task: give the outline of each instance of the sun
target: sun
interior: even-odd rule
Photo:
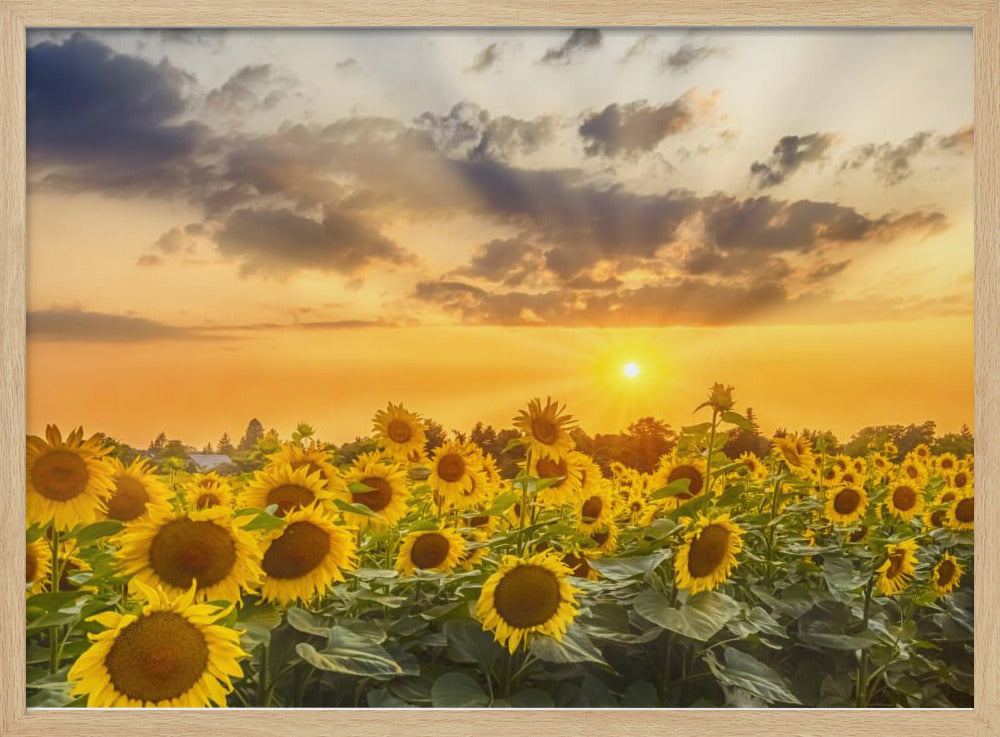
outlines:
[[[627,362],[623,367],[623,372],[625,376],[630,379],[634,379],[638,376],[640,372],[640,368],[638,364],[634,362]]]

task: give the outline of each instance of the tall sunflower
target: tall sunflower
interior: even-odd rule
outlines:
[[[412,575],[418,570],[447,573],[454,569],[462,559],[466,546],[466,541],[456,532],[447,529],[412,531],[403,538],[397,558],[396,567],[401,574]]]
[[[549,635],[560,642],[578,612],[575,596],[578,590],[566,580],[573,573],[552,551],[543,551],[527,558],[505,555],[498,569],[485,582],[474,612],[485,630],[493,632],[496,640],[512,653],[533,634]]]
[[[288,604],[297,600],[306,601],[315,596],[321,596],[335,582],[344,581],[343,571],[355,569],[355,531],[333,523],[314,505],[293,510],[284,517],[284,526],[269,533],[262,541],[263,555],[261,565],[264,575],[261,587],[261,596],[266,600],[275,600],[282,604]]]
[[[329,505],[332,495],[320,470],[311,471],[308,465],[304,464],[294,469],[286,460],[281,462],[270,464],[256,473],[243,493],[240,502],[245,506],[262,509],[276,504],[275,516],[282,517],[294,509],[309,506],[317,502],[325,508]]]
[[[526,410],[520,410],[518,416],[513,419],[514,426],[522,431],[524,442],[532,456],[560,459],[567,455],[576,445],[567,432],[576,424],[572,416],[564,413],[566,408],[561,406],[548,397],[544,408],[539,397],[530,401]]]
[[[412,452],[422,452],[426,443],[426,437],[424,423],[418,415],[405,409],[402,404],[396,405],[389,403],[387,409],[378,411],[373,418],[376,441],[394,455],[405,458]]]
[[[815,463],[809,439],[793,434],[772,438],[772,445],[774,454],[786,463],[793,471],[806,472],[810,471]]]
[[[28,595],[40,593],[45,590],[50,582],[51,572],[51,559],[52,555],[51,548],[43,537],[26,544],[26,578],[25,583]]]
[[[868,501],[867,493],[862,486],[843,486],[831,489],[827,492],[826,511],[828,519],[835,524],[846,525],[858,520],[865,512]]]
[[[924,496],[912,485],[904,482],[900,482],[890,486],[886,501],[886,505],[890,512],[906,521],[921,513],[924,507]]]
[[[737,555],[742,549],[742,529],[731,521],[728,513],[713,518],[700,514],[693,528],[685,534],[683,543],[676,553],[675,562],[675,576],[677,587],[689,590],[691,594],[714,589],[723,583],[738,564]]]
[[[931,571],[931,587],[939,597],[948,595],[958,586],[965,569],[951,553],[945,552]]]
[[[97,521],[106,508],[106,501],[112,490],[111,467],[105,458],[111,449],[103,447],[100,437],[95,435],[84,441],[82,427],[71,432],[64,441],[56,425],[47,425],[45,439],[28,435],[26,443],[26,514],[28,524],[48,525],[53,524],[58,531],[68,530],[78,524],[87,524]]]
[[[73,665],[66,678],[74,684],[73,696],[87,695],[87,707],[189,707],[226,706],[226,696],[233,688],[231,679],[244,676],[238,661],[249,655],[241,649],[237,631],[215,623],[229,612],[207,604],[195,604],[195,589],[193,585],[185,592],[172,598],[161,589],[143,588],[142,594],[147,603],[138,615],[108,611],[89,617],[105,629],[89,637],[93,644]]]
[[[891,544],[887,546],[887,559],[876,571],[879,575],[876,585],[880,592],[887,596],[893,596],[904,590],[908,585],[914,573],[917,560],[916,556],[917,544],[916,540],[910,539],[897,544]]]
[[[121,535],[121,548],[117,553],[122,573],[129,578],[129,590],[138,591],[143,587],[161,587],[169,594],[174,595],[185,592],[196,581],[198,600],[213,600],[240,601],[242,592],[254,590],[261,575],[260,563],[261,553],[255,540],[232,516],[227,508],[215,507],[202,510],[183,511],[177,514],[153,511],[146,517],[128,525]]]
[[[971,491],[963,494],[958,494],[955,499],[948,508],[947,512],[946,523],[948,527],[960,530],[974,530],[974,495]]]
[[[153,509],[168,513],[171,509],[171,492],[161,480],[157,478],[148,462],[139,457],[127,466],[117,459],[109,459],[113,486],[113,490],[107,502],[106,516],[110,519],[128,522],[138,519]]]
[[[410,492],[406,484],[406,472],[397,462],[383,460],[373,457],[358,457],[346,472],[346,484],[343,493],[347,502],[367,506],[377,517],[345,513],[349,521],[364,528],[370,524],[382,528],[394,526],[405,515]],[[351,485],[359,485],[356,491],[351,491]]]

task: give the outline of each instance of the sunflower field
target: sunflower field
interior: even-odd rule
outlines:
[[[142,458],[123,464],[102,437],[48,427],[45,437],[27,437],[26,623],[29,707],[722,707],[726,706],[963,707],[972,705],[974,460],[918,446],[903,457],[890,442],[849,457],[796,434],[774,437],[767,457],[722,453],[728,435],[748,422],[735,408],[731,388],[716,384],[697,411],[705,421],[683,428],[676,447],[648,475],[616,463],[607,471],[574,447],[572,418],[558,402],[533,400],[514,418],[524,459],[513,478],[504,478],[494,457],[457,435],[429,450],[422,417],[394,403],[373,416],[378,449],[345,463],[321,443],[300,439],[283,443],[258,471],[231,476],[160,469]]]

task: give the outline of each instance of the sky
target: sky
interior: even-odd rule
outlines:
[[[589,432],[618,432],[649,414],[678,426],[699,421],[691,412],[715,380],[735,387],[739,407],[752,406],[764,429],[831,429],[845,440],[863,425],[936,421],[942,432],[973,420],[973,65],[971,32],[963,30],[651,30],[647,29],[429,30],[32,30],[27,52],[28,220],[27,431],[82,425],[142,447],[161,431],[199,447],[225,433],[238,437],[252,416],[287,436],[300,420],[334,443],[369,433],[373,413],[393,401],[459,430],[483,422],[504,426],[535,395],[560,399]],[[641,369],[633,379],[622,372],[631,361]]]

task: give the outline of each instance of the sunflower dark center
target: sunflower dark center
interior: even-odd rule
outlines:
[[[953,482],[956,488],[964,488],[968,485],[969,479],[968,474],[964,471],[959,471],[955,476]]]
[[[598,546],[602,546],[606,543],[610,536],[610,530],[604,530],[606,531],[595,532],[591,534],[591,538]]]
[[[569,553],[563,556],[562,562],[567,566],[572,569],[573,575],[580,578],[586,578],[591,570],[589,563],[585,557],[573,553]]]
[[[955,570],[955,564],[950,560],[945,558],[939,565],[937,569],[937,582],[939,586],[943,586],[949,584],[952,580]]]
[[[56,450],[41,456],[36,462],[32,470],[32,480],[34,488],[43,496],[54,501],[67,501],[76,497],[85,491],[89,480],[89,473],[85,461],[72,451]]]
[[[433,569],[444,563],[448,556],[451,546],[450,542],[445,536],[435,532],[429,532],[416,539],[411,549],[410,558],[414,566],[421,569]]]
[[[867,526],[862,525],[853,531],[849,535],[849,539],[852,543],[856,543],[861,541],[865,539],[868,530]]]
[[[465,460],[460,454],[454,453],[449,453],[438,459],[437,468],[438,475],[443,481],[451,483],[459,481],[465,473],[466,467]]]
[[[288,525],[281,535],[272,541],[263,557],[262,568],[268,576],[279,579],[294,579],[302,577],[314,570],[324,559],[330,551],[330,539],[328,533],[309,521],[297,521]]]
[[[940,462],[941,468],[945,470],[949,470],[955,467],[954,461],[950,458],[942,458]]]
[[[363,504],[373,511],[378,512],[385,508],[391,501],[393,497],[392,487],[387,479],[380,477],[366,477],[361,480],[362,484],[371,488],[371,491],[365,491],[351,494],[353,502]]]
[[[294,484],[283,484],[269,490],[266,497],[265,506],[277,505],[276,516],[283,517],[291,510],[307,506],[316,500],[315,494],[310,490],[302,486]]]
[[[129,477],[116,478],[116,489],[114,494],[108,502],[108,518],[123,521],[130,521],[142,515],[149,500],[149,495],[142,483],[136,479]]]
[[[907,476],[911,479],[917,479],[919,476],[919,470],[913,465],[907,465],[904,470]]]
[[[104,665],[116,690],[132,699],[144,702],[157,702],[178,698],[190,690],[204,674],[208,664],[209,650],[204,637],[198,628],[181,615],[174,612],[157,611],[140,617],[119,633],[105,658]]]
[[[413,433],[412,429],[408,423],[402,420],[394,419],[388,423],[387,430],[387,434],[392,441],[399,443],[405,443],[411,440]]]
[[[468,520],[468,525],[471,527],[481,527],[486,525],[489,523],[490,517],[486,515],[479,516],[474,516]]]
[[[730,532],[724,525],[713,524],[704,528],[700,534],[691,541],[688,557],[688,571],[693,578],[704,577],[714,573],[725,560],[730,548]]]
[[[966,498],[957,502],[955,506],[955,517],[959,522],[966,523],[972,523],[974,520],[974,500],[971,498]]]
[[[548,457],[538,459],[536,466],[536,472],[539,478],[551,478],[566,477],[568,473],[568,466],[565,459],[561,459],[557,461]],[[564,481],[551,484],[555,488],[561,486]]]
[[[196,502],[196,507],[198,510],[218,506],[222,503],[220,499],[215,493],[203,493],[198,498]]]
[[[946,510],[937,510],[932,513],[930,518],[931,524],[935,527],[943,527],[946,515]]]
[[[898,577],[902,571],[905,559],[905,553],[902,551],[896,551],[889,555],[889,565],[886,574],[887,578],[892,580]]]
[[[540,442],[547,445],[552,445],[556,443],[559,437],[559,426],[552,421],[544,417],[536,417],[531,421],[532,435]]]
[[[38,573],[38,560],[33,548],[29,546],[26,551],[26,583],[33,583]]]
[[[199,588],[209,587],[223,580],[231,571],[236,561],[235,543],[229,531],[210,521],[195,521],[185,517],[167,523],[157,532],[150,545],[149,559],[151,567],[156,574],[169,585],[187,590],[195,579]]]
[[[683,464],[673,468],[667,478],[668,484],[678,480],[689,479],[689,485],[687,490],[676,495],[675,498],[686,500],[698,495],[701,491],[704,485],[704,478],[700,470],[695,466],[688,464]]]
[[[895,508],[901,511],[908,511],[913,508],[917,500],[917,496],[916,492],[912,487],[905,485],[897,486],[893,493],[893,504]]]
[[[528,628],[547,623],[557,612],[561,601],[559,580],[553,572],[542,566],[528,564],[518,566],[505,573],[497,585],[494,594],[494,605],[498,613],[507,625],[516,628]]]
[[[595,520],[599,517],[603,509],[604,503],[602,497],[595,495],[586,500],[583,504],[581,510],[583,517]]]
[[[861,499],[860,494],[854,489],[850,488],[846,488],[837,493],[834,499],[834,508],[837,513],[843,515],[848,515],[854,513],[858,508]]]
[[[307,459],[300,459],[290,464],[293,470],[303,467],[307,467],[307,475],[312,475],[318,472],[324,480],[327,478],[325,469],[314,461]]]

